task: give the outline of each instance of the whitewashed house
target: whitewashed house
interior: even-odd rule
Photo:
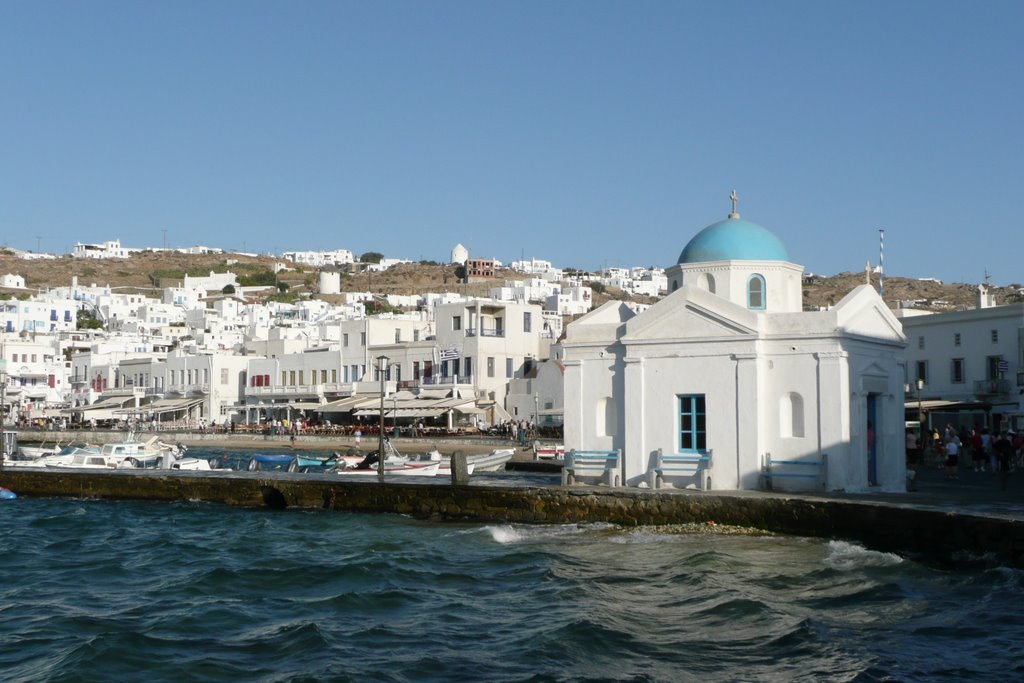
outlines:
[[[711,456],[710,472],[702,465],[675,479],[677,485],[707,485],[715,489],[759,489],[771,482],[772,488],[905,491],[904,415],[903,410],[904,338],[900,324],[871,287],[859,286],[828,312],[802,312],[801,266],[791,263],[782,242],[764,228],[740,219],[734,208],[727,219],[705,228],[686,245],[677,264],[666,270],[672,293],[639,315],[620,302],[610,302],[570,324],[563,345],[565,372],[565,447],[622,452],[622,481],[631,486],[651,483],[657,455]],[[772,474],[802,475],[790,478],[763,476],[770,460]]]
[[[926,426],[944,428],[946,424],[969,427],[988,427],[993,430],[1024,429],[1024,303],[996,306],[984,285],[979,288],[976,308],[962,311],[913,315],[914,311],[898,311],[908,342],[907,402],[913,414],[918,399],[917,380],[922,382],[920,397],[927,408],[925,415]]]
[[[23,276],[12,274],[4,274],[0,279],[0,287],[8,288],[25,289],[25,280]]]

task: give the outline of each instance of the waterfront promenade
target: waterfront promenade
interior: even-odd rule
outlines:
[[[77,496],[118,499],[198,500],[248,506],[309,507],[365,512],[396,512],[427,519],[477,520],[522,523],[608,522],[621,525],[728,524],[784,533],[855,540],[875,549],[914,554],[938,561],[980,561],[987,556],[998,562],[1024,567],[1024,472],[1012,474],[1004,491],[998,475],[962,469],[958,480],[946,480],[944,470],[924,468],[918,472],[916,492],[812,493],[793,494],[759,491],[699,491],[552,485],[523,487],[463,486],[450,486],[438,480],[427,484],[390,480],[382,487],[374,480],[284,473],[212,473],[23,471],[0,472],[0,484],[28,496]],[[290,450],[289,437],[246,438],[160,433],[164,441],[185,443],[203,451],[246,448],[276,452]],[[502,440],[460,439],[435,442],[443,453],[477,453],[512,444]],[[343,450],[356,444],[348,439],[324,440],[298,437],[296,450]],[[435,443],[396,438],[399,450],[410,453],[426,451]],[[532,451],[518,449],[514,462],[532,461]],[[365,451],[376,446],[365,439],[358,445]]]

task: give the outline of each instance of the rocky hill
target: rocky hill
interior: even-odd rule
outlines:
[[[269,282],[267,296],[274,294],[276,283],[285,283],[286,293],[282,297],[319,296],[315,269],[299,267],[272,275],[278,259],[229,254],[189,255],[167,252],[148,252],[127,259],[95,260],[66,256],[55,259],[24,260],[8,253],[0,253],[0,272],[24,276],[29,291],[70,285],[74,276],[81,285],[108,285],[118,292],[138,292],[153,295],[162,287],[179,284],[185,274],[197,276],[229,270],[257,282]],[[428,263],[398,265],[380,273],[364,272],[358,265],[341,276],[341,291],[371,291],[378,294],[415,294],[425,292],[459,292],[469,295],[486,296],[492,287],[513,279],[522,279],[529,276],[508,269],[500,270],[494,281],[466,284],[459,282],[453,266]],[[958,310],[975,306],[977,284],[945,283],[888,276],[885,280],[885,299],[894,309],[901,302],[915,302],[916,307],[928,310]],[[842,273],[832,276],[806,276],[804,282],[804,305],[808,310],[836,304],[845,294],[866,281],[863,273]],[[1023,301],[1020,284],[993,289],[997,304]],[[596,286],[595,303],[600,304],[610,299],[630,299],[629,295],[611,288]],[[6,295],[26,297],[25,290],[7,289]],[[639,302],[652,303],[653,299],[637,296]],[[877,287],[877,276],[873,276],[872,283]]]

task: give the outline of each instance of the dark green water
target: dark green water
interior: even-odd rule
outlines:
[[[5,681],[904,681],[1024,680],[1024,572],[1003,568],[944,571],[850,544],[798,538],[687,534],[596,526],[524,526],[432,524],[399,517],[303,511],[258,511],[213,505],[23,499],[0,503],[0,677]]]

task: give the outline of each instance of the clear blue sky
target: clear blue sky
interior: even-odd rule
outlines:
[[[125,246],[162,246],[203,245],[264,252],[341,248],[443,262],[460,241],[476,256],[508,260],[532,256],[575,267],[671,265],[693,234],[729,213],[728,193],[736,187],[742,216],[775,232],[789,248],[792,260],[821,275],[860,270],[878,260],[878,228],[886,229],[886,273],[976,283],[987,269],[996,285],[1024,281],[1024,239],[1018,203],[1022,195],[1024,2],[1008,2],[602,2],[407,2],[107,1],[67,2],[0,0],[0,243],[63,254],[75,243],[120,239]]]

